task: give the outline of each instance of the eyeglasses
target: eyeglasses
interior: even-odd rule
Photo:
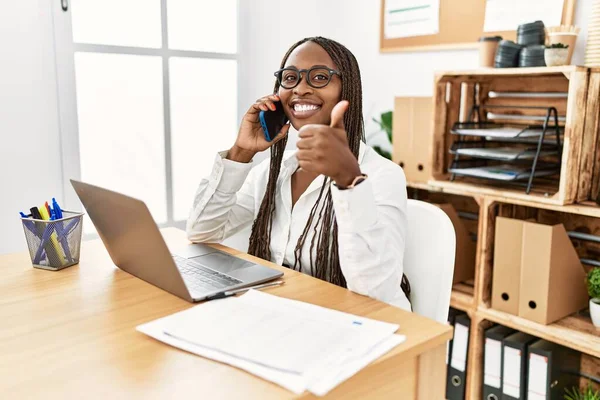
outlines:
[[[335,74],[341,77],[341,73],[325,66],[314,66],[309,69],[298,69],[294,67],[289,67],[278,70],[273,74],[276,76],[280,86],[286,89],[293,89],[299,84],[302,79],[302,73],[309,78],[307,80],[308,85],[314,88],[322,88],[328,85]]]

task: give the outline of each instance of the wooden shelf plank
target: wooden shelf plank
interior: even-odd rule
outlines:
[[[480,195],[485,195],[500,198],[529,201],[535,204],[561,205],[559,200],[551,195],[546,196],[545,194],[535,193],[526,194],[524,188],[515,189],[486,186],[483,184],[477,184],[451,181],[431,180],[427,183],[433,187],[438,187],[443,191],[449,189],[456,191],[462,191],[464,194],[473,196]]]
[[[600,329],[596,329],[592,324],[590,319],[577,315],[572,315],[549,325],[543,325],[526,319],[489,308],[482,307],[480,306],[477,311],[477,315],[487,320],[507,326],[538,337],[543,339],[548,340],[596,357],[600,357]]]
[[[600,207],[593,202],[589,201],[571,205],[563,205],[541,202],[540,199],[544,199],[543,196],[535,195],[526,195],[522,192],[517,196],[506,196],[503,190],[501,194],[481,194],[482,188],[473,185],[454,182],[432,181],[427,183],[415,182],[407,182],[407,187],[437,192],[442,192],[459,195],[475,197],[485,197],[493,201],[498,201],[513,204],[545,209],[549,210],[600,218]],[[551,198],[545,198],[547,200]]]
[[[476,76],[529,76],[555,74],[569,74],[578,70],[587,71],[588,69],[582,66],[570,65],[564,65],[566,66],[546,67],[514,68],[484,68],[469,70],[442,71],[435,74],[440,77],[453,77]]]
[[[457,289],[453,287],[450,303],[451,307],[455,308],[459,310],[467,312],[471,312],[475,310],[474,298],[473,293],[469,294]]]

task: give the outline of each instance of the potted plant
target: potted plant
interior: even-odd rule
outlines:
[[[547,66],[555,66],[566,65],[569,53],[568,46],[562,43],[554,43],[546,47],[544,53],[544,59]]]
[[[593,268],[588,272],[586,279],[586,283],[590,300],[589,305],[591,317],[593,323],[595,327],[600,327],[600,268]]]
[[[571,389],[565,389],[564,400],[600,400],[600,391],[594,391],[592,387],[589,385],[584,391],[576,387],[572,387]]]
[[[392,142],[392,121],[393,111],[387,111],[382,113],[379,121],[374,118],[373,117],[373,121],[379,125],[381,129],[386,135],[391,145]],[[392,159],[390,152],[385,150],[379,146],[375,145],[374,144],[373,149],[382,156],[388,159]]]

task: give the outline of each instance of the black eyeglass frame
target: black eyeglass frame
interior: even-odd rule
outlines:
[[[298,86],[303,78],[302,73],[304,73],[304,77],[310,76],[311,71],[316,70],[326,70],[329,74],[329,78],[325,84],[321,86],[316,86],[312,84],[310,79],[307,79],[307,84],[312,87],[318,89],[326,87],[331,81],[334,75],[338,75],[341,79],[342,74],[338,71],[323,65],[316,65],[308,69],[299,69],[295,67],[288,67],[280,69],[274,72],[274,75],[277,79],[280,86],[285,89],[292,89]],[[297,73],[298,78],[296,82],[293,86],[289,87],[282,85],[282,75],[284,71],[292,71]]]

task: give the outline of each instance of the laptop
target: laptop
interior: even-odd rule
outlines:
[[[112,260],[117,267],[143,280],[190,302],[202,301],[209,296],[226,291],[262,283],[283,276],[282,272],[238,258],[203,244],[190,244],[172,252],[168,248],[146,205],[143,201],[112,191],[75,180],[70,181],[94,225]]]

